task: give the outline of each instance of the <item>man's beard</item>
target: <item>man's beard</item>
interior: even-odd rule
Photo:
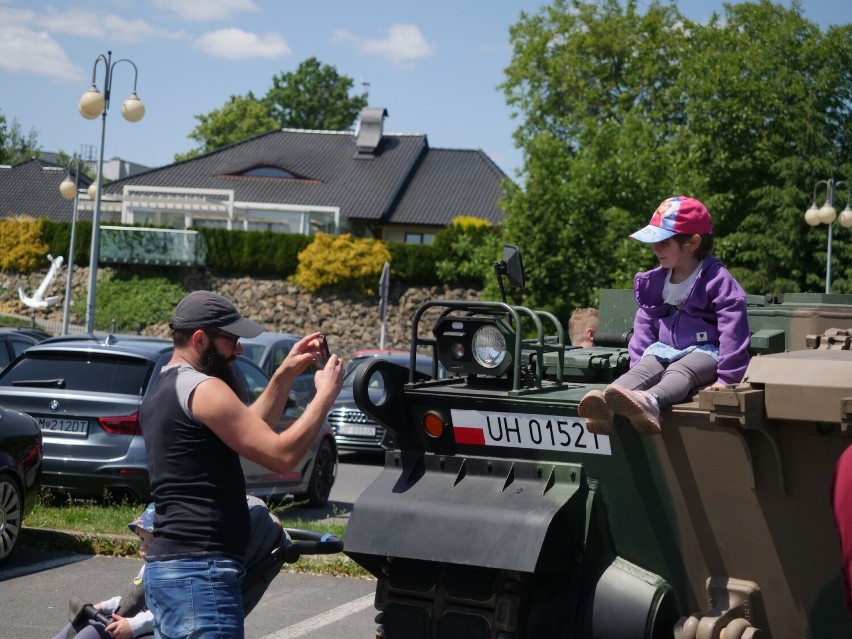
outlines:
[[[248,393],[240,379],[234,371],[233,363],[234,357],[229,358],[220,354],[211,340],[206,349],[202,355],[198,370],[207,375],[218,378],[226,383],[242,401],[246,402]]]

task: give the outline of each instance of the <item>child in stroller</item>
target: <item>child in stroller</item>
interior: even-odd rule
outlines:
[[[302,530],[282,528],[280,520],[270,512],[262,500],[253,496],[247,496],[251,527],[249,543],[245,559],[246,574],[242,583],[244,612],[246,616],[253,610],[284,563],[294,563],[304,554],[327,554],[341,552],[344,542],[335,536]],[[146,607],[142,582],[144,565],[138,576],[123,595],[95,605],[85,603],[75,597],[69,601],[69,623],[54,639],[132,639],[153,636],[153,617]],[[154,504],[150,504],[138,519],[128,525],[142,540],[140,551],[144,559],[147,543],[140,530],[149,535],[148,542],[153,531]],[[150,520],[143,519],[150,511]],[[128,620],[139,620],[136,625]],[[114,618],[107,617],[111,612]],[[147,521],[146,527],[140,527]]]

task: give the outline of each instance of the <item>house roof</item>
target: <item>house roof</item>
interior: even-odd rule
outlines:
[[[10,167],[5,165],[0,166],[0,217],[10,217],[18,215],[27,215],[38,218],[47,217],[56,221],[71,221],[73,216],[73,200],[66,200],[60,193],[59,186],[67,174],[66,168],[54,163],[35,158]],[[92,213],[79,208],[77,219],[91,221]],[[80,188],[87,188],[93,181],[81,173],[80,178]]]
[[[506,175],[480,150],[429,149],[413,174],[411,180],[388,219],[391,224],[423,224],[449,226],[455,217],[462,215],[481,217],[495,224],[501,220],[496,204],[502,195],[500,180]]]
[[[111,182],[103,188],[106,193],[121,193],[125,184],[155,187],[188,187],[202,189],[232,189],[236,203],[273,203],[285,205],[338,207],[343,217],[366,223],[412,224],[446,226],[457,215],[471,215],[499,223],[502,215],[496,204],[500,194],[500,183],[505,174],[481,151],[430,149],[424,134],[384,133],[373,153],[359,152],[357,133],[286,129],[278,129],[194,158]],[[271,166],[294,177],[250,177],[243,175],[248,169]]]

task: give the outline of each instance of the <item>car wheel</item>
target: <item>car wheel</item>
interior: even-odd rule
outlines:
[[[8,474],[0,474],[0,562],[12,552],[20,533],[23,512],[21,492],[14,480]]]
[[[318,450],[313,470],[306,495],[309,507],[322,507],[327,503],[335,479],[337,462],[334,445],[326,438],[321,444]]]

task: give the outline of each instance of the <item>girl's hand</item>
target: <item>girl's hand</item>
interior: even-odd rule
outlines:
[[[133,632],[129,622],[127,619],[116,614],[112,615],[113,622],[106,626],[105,630],[115,639],[133,639]]]

